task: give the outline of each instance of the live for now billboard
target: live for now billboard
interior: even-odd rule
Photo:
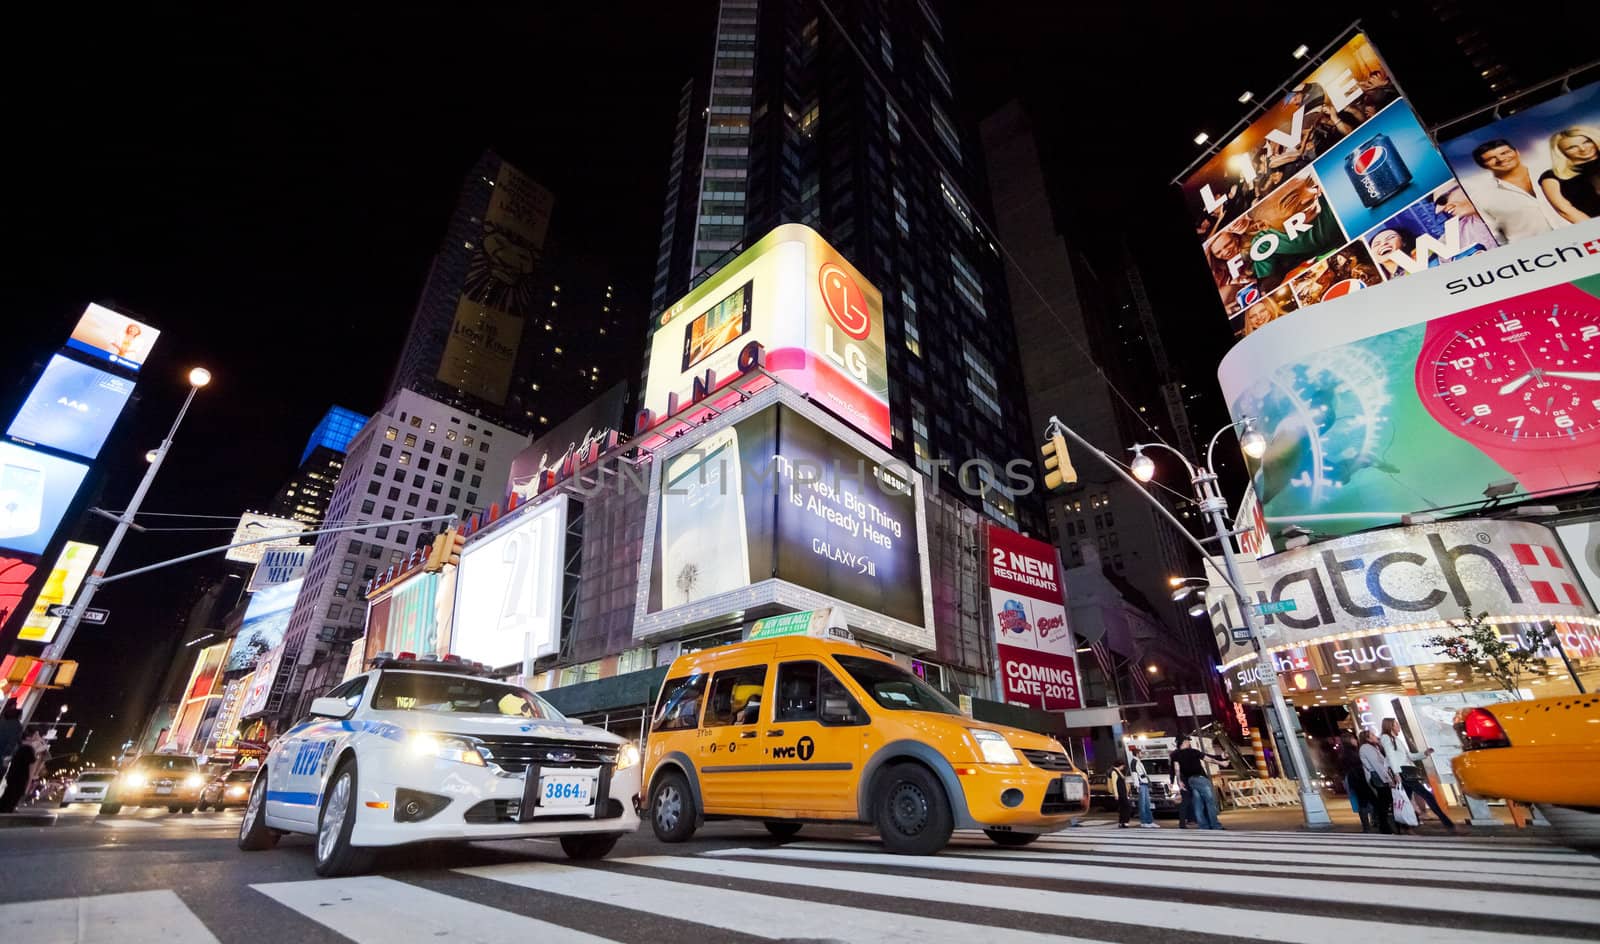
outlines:
[[[1053,546],[991,523],[988,528],[990,602],[1005,701],[1041,710],[1064,710],[1082,707],[1075,639],[1066,616],[1064,589],[1057,550]]]
[[[1422,272],[1372,291],[1324,303],[1317,318],[1270,324],[1236,344],[1219,366],[1219,383],[1234,418],[1252,417],[1268,439],[1267,451],[1251,470],[1267,531],[1278,547],[1291,526],[1324,538],[1390,525],[1411,512],[1463,513],[1492,494],[1555,493],[1593,487],[1600,478],[1600,220],[1592,220],[1521,240],[1452,266]]]

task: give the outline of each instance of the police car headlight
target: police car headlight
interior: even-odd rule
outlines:
[[[638,764],[640,760],[640,753],[636,745],[630,742],[622,745],[618,750],[615,769],[622,770]]]
[[[409,741],[409,751],[416,756],[433,757],[480,767],[486,766],[486,761],[475,739],[421,732],[412,735]]]
[[[977,743],[980,755],[986,763],[1015,765],[1020,764],[1020,760],[1005,738],[997,732],[985,729],[970,728],[969,731]]]

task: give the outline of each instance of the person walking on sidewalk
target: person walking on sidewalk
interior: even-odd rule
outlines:
[[[1150,797],[1150,777],[1141,758],[1142,749],[1135,745],[1129,747],[1129,769],[1133,784],[1137,791],[1138,812],[1141,828],[1158,828],[1154,820]]]
[[[1204,759],[1209,758],[1220,763],[1226,763],[1228,758],[1203,752],[1195,748],[1191,737],[1180,737],[1178,749],[1172,754],[1172,778],[1174,783],[1181,783],[1185,792],[1184,806],[1192,808],[1191,815],[1198,828],[1215,830],[1222,829],[1219,819],[1219,807],[1214,788],[1204,764]]]
[[[1339,736],[1338,758],[1341,773],[1353,811],[1359,815],[1363,833],[1371,831],[1376,799],[1367,781],[1360,755],[1360,745],[1354,733],[1344,729]]]
[[[1125,762],[1119,761],[1108,774],[1108,789],[1117,802],[1119,828],[1128,828],[1128,823],[1132,815],[1133,807],[1128,769]]]
[[[1396,831],[1393,816],[1393,788],[1397,785],[1395,776],[1389,767],[1375,733],[1368,729],[1362,732],[1359,754],[1363,775],[1373,795],[1373,821],[1379,832],[1385,834],[1392,834]]]
[[[1382,723],[1380,745],[1390,768],[1407,797],[1412,799],[1421,798],[1449,832],[1456,832],[1455,824],[1442,810],[1433,792],[1427,784],[1419,762],[1434,752],[1432,748],[1422,752],[1411,752],[1401,733],[1397,719],[1387,718]]]

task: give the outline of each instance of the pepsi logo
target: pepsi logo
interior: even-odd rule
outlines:
[[[1334,283],[1321,295],[1324,301],[1348,295],[1365,288],[1365,283],[1358,279],[1351,278]]]
[[[845,334],[856,340],[865,340],[871,332],[872,324],[865,295],[854,279],[837,264],[828,263],[821,266],[819,273],[819,285],[823,300],[833,320]]]
[[[1366,174],[1383,162],[1386,157],[1386,149],[1378,144],[1366,148],[1355,155],[1351,165],[1352,170],[1358,174]]]
[[[1239,304],[1247,307],[1259,301],[1262,295],[1258,287],[1252,286],[1241,291],[1237,296]]]

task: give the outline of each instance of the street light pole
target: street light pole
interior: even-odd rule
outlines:
[[[148,468],[124,511],[116,517],[117,526],[100,555],[52,643],[45,648],[41,658],[46,661],[62,659],[83,617],[105,577],[106,571],[136,515],[173,443],[175,435],[198,390],[210,383],[211,375],[206,369],[197,367],[190,371],[188,377],[190,389],[168,433],[159,447],[147,455]],[[27,724],[45,691],[36,686],[31,688],[21,707],[23,724]]]
[[[1277,717],[1292,764],[1299,776],[1298,783],[1304,818],[1307,825],[1316,828],[1332,826],[1322,795],[1312,783],[1304,748],[1294,733],[1291,710],[1283,696],[1275,665],[1267,648],[1262,643],[1251,602],[1245,592],[1230,542],[1231,528],[1226,518],[1228,503],[1219,493],[1213,461],[1215,445],[1222,434],[1230,429],[1237,430],[1237,424],[1229,424],[1213,435],[1207,450],[1205,467],[1198,469],[1182,453],[1165,443],[1139,444],[1134,447],[1135,458],[1131,464],[1134,477],[1146,481],[1155,473],[1154,464],[1142,450],[1162,447],[1177,457],[1188,472],[1202,511],[1209,515],[1220,546],[1227,581],[1236,598],[1246,628],[1256,645],[1260,659],[1258,672],[1266,681],[1273,710]],[[1050,424],[1091,450],[1124,478],[1130,478],[1115,461],[1062,424],[1058,418],[1052,416]],[[1161,503],[1140,486],[1139,491],[1172,522],[1178,523]],[[1208,552],[1179,524],[1180,531],[1208,557]]]

